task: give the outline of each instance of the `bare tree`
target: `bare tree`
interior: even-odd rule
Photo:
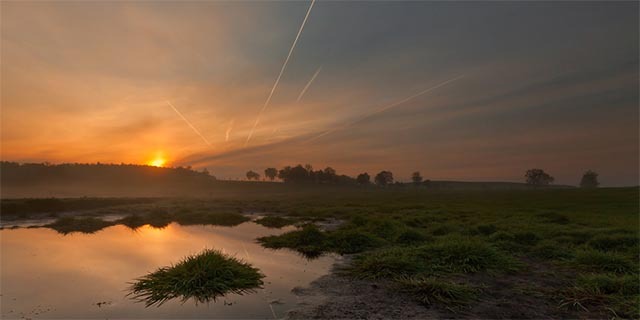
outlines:
[[[419,185],[423,180],[423,177],[421,175],[419,171],[417,171],[412,174],[412,180],[415,185]]]

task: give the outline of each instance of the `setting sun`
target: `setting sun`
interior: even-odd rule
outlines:
[[[163,167],[166,162],[166,160],[162,158],[157,158],[148,162],[148,165],[156,167]]]

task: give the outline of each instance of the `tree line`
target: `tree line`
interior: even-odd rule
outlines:
[[[394,182],[394,177],[392,172],[384,170],[376,174],[372,183],[371,176],[366,172],[359,174],[354,178],[343,174],[338,176],[335,169],[328,167],[322,170],[314,170],[311,164],[303,165],[299,164],[293,167],[287,166],[279,170],[272,167],[264,169],[264,178],[273,181],[277,178],[286,183],[319,183],[352,184],[367,185],[374,184],[380,186],[386,186],[394,184],[403,184],[399,182]],[[525,183],[532,186],[547,186],[553,183],[555,179],[550,175],[541,169],[534,168],[526,171],[525,176]],[[594,188],[599,186],[598,173],[589,170],[584,173],[580,183],[580,187],[587,188]],[[412,183],[416,185],[428,184],[431,180],[425,180],[419,171],[412,172],[411,179]],[[246,174],[247,179],[257,181],[261,179],[261,175],[253,170],[249,170]]]

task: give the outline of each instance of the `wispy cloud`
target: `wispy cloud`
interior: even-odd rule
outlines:
[[[252,137],[256,127],[259,123],[262,113],[266,110],[272,97],[285,70],[289,60],[296,46],[298,40],[302,32],[315,2],[315,0],[312,0],[302,23],[287,56],[270,92],[268,97],[259,113],[258,114],[254,123],[245,142],[245,147]]]

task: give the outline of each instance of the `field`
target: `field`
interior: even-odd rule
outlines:
[[[91,233],[114,224],[125,224],[133,229],[144,224],[161,227],[170,223],[236,225],[244,222],[248,213],[267,215],[256,223],[273,228],[294,224],[300,228],[287,233],[255,239],[264,246],[276,250],[296,250],[310,259],[331,252],[344,255],[349,258],[335,270],[333,276],[382,287],[389,296],[401,295],[443,317],[468,318],[638,318],[640,299],[639,278],[639,188],[495,190],[437,190],[407,186],[399,188],[368,188],[316,186],[285,186],[281,184],[251,184],[250,192],[240,192],[216,198],[189,199],[185,198],[138,199],[137,203],[106,201],[94,206],[72,204],[93,199],[60,199],[69,207],[92,207],[88,211],[55,212],[57,220],[47,226],[63,233],[79,231]],[[24,200],[9,200],[16,215],[3,215],[3,220],[48,217],[49,213],[30,210]],[[127,214],[125,218],[110,222],[100,220],[100,216],[113,213]]]

